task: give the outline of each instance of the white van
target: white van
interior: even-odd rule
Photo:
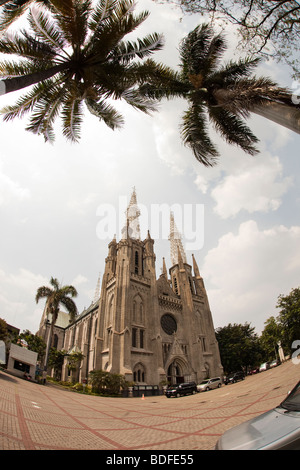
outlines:
[[[212,390],[210,389],[220,388],[222,384],[222,381],[220,377],[215,377],[217,378],[212,378],[204,380],[198,385],[197,386],[197,390],[198,392]]]

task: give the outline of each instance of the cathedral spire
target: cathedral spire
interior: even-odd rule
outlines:
[[[194,274],[197,279],[201,279],[201,277],[199,269],[197,263],[195,259],[194,254],[192,254],[193,264]]]
[[[186,257],[181,238],[181,235],[177,228],[174,218],[174,215],[172,211],[170,214],[170,234],[169,238],[170,242],[171,258],[172,264],[178,264],[179,260],[178,253],[180,253],[182,260],[183,263],[186,263]]]
[[[166,278],[167,279],[168,277],[166,265],[165,259],[163,256],[163,262],[162,273]]]
[[[140,240],[140,226],[139,221],[140,211],[137,204],[137,199],[135,187],[134,186],[129,204],[125,213],[126,217],[125,227],[123,229],[123,238],[134,238]]]
[[[99,274],[96,287],[94,297],[93,303],[94,303],[99,300],[100,296],[100,279],[101,273],[99,273]]]

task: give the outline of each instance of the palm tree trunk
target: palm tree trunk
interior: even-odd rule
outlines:
[[[270,102],[266,104],[259,106],[257,105],[253,107],[252,112],[259,115],[264,117],[291,130],[296,133],[300,134],[300,108],[294,106],[289,106],[285,104],[274,102]]]
[[[285,94],[284,99],[285,102],[281,102],[269,100],[260,105],[256,104],[249,107],[249,111],[259,115],[279,124],[284,127],[297,133],[300,134],[300,107],[293,104],[292,95]],[[216,89],[213,94],[219,106],[223,107],[226,109],[232,109],[231,101],[235,98],[235,92],[230,91],[223,89]]]
[[[56,65],[50,68],[43,71],[30,74],[22,76],[0,80],[0,96],[11,92],[16,91],[34,84],[48,79],[60,72],[68,68],[69,68],[70,64],[68,62],[64,62],[64,63]]]
[[[48,366],[49,354],[52,341],[54,326],[54,324],[52,320],[51,323],[50,328],[47,340],[46,351],[44,362],[44,370],[47,370]]]

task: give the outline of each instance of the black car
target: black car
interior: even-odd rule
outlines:
[[[171,386],[166,390],[165,394],[167,398],[174,397],[179,397],[183,395],[192,394],[198,393],[197,392],[197,386],[195,382],[187,382],[189,383],[184,383],[178,384]]]
[[[231,374],[230,374],[226,377],[224,377],[224,381],[225,385],[229,384],[234,383],[240,380],[244,380],[245,376],[243,372],[242,371],[238,371]]]

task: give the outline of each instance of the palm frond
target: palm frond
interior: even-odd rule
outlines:
[[[40,298],[47,297],[49,297],[52,293],[53,292],[52,289],[46,286],[41,286],[43,287],[38,288],[35,299],[37,304],[40,299]]]
[[[54,4],[56,11],[53,15],[65,39],[74,49],[79,48],[84,44],[88,33],[88,21],[91,9],[92,2],[89,0],[69,0],[52,2]]]
[[[94,7],[91,13],[89,20],[88,25],[91,31],[95,32],[99,30],[103,24],[104,24],[113,12],[116,7],[118,0],[101,0],[97,2],[97,3]]]
[[[90,98],[86,98],[85,101],[87,108],[91,114],[95,115],[99,119],[104,121],[107,126],[114,130],[114,129],[119,128],[123,126],[124,122],[122,115],[117,112],[112,106],[106,103],[102,100],[97,101]]]
[[[114,50],[112,56],[111,54],[110,59],[115,60],[122,62],[122,64],[126,64],[133,60],[137,56],[140,60],[150,55],[154,52],[162,49],[164,45],[163,35],[156,33],[154,33],[149,35],[142,39],[138,39],[136,42],[128,41],[121,41]]]
[[[229,144],[233,144],[238,146],[245,152],[251,155],[254,155],[258,153],[258,149],[253,145],[260,140],[255,136],[247,125],[238,117],[232,113],[221,107],[209,107],[209,116],[214,125],[216,129],[220,134]]]
[[[28,75],[41,70],[41,63],[37,64],[34,62],[28,60],[18,61],[7,61],[5,60],[0,62],[0,78],[8,78],[21,76]],[[48,67],[52,65],[50,61],[46,61]]]
[[[78,293],[75,287],[71,285],[65,285],[67,286],[63,286],[60,288],[60,292],[62,297],[66,296],[77,297]]]
[[[23,33],[23,37],[19,35],[14,35],[12,39],[6,38],[0,38],[0,53],[7,54],[15,54],[21,57],[34,60],[44,60],[47,58],[51,58],[55,55],[55,51],[47,44],[43,42],[37,40],[33,37],[28,35],[28,33],[24,31]]]
[[[50,283],[54,288],[57,292],[60,288],[60,284],[57,278],[51,277],[50,282]]]
[[[63,125],[63,133],[65,137],[69,140],[73,142],[77,142],[80,137],[80,128],[83,114],[82,109],[82,99],[79,98],[71,93],[67,93],[63,101],[62,113],[61,113]]]
[[[37,38],[39,38],[52,47],[59,51],[64,51],[66,46],[66,42],[63,37],[62,33],[58,27],[57,23],[53,22],[53,20],[46,13],[41,10],[36,6],[33,6],[30,11],[29,18],[28,16],[29,23],[32,29],[35,33]]]
[[[164,98],[170,99],[176,97],[187,97],[189,94],[191,89],[190,85],[182,81],[178,72],[163,64],[155,62],[151,58],[140,64],[132,64],[130,70],[135,76],[138,83],[140,83],[139,92],[144,96],[156,100],[160,100]]]
[[[223,86],[226,84],[235,83],[238,79],[247,77],[250,75],[260,62],[262,60],[259,58],[251,58],[241,58],[236,61],[229,61],[211,74],[209,78],[211,82],[217,85],[219,84]]]
[[[191,74],[199,74],[206,75],[215,70],[223,53],[226,49],[226,42],[221,34],[214,36],[214,32],[211,26],[207,24],[204,24],[197,27],[186,36],[182,41],[179,49],[181,61],[181,67],[183,76],[187,77]]]
[[[22,118],[26,113],[31,111],[34,107],[36,103],[49,87],[51,88],[52,82],[45,81],[36,85],[26,94],[21,96],[14,105],[10,105],[5,107],[0,110],[0,114],[4,115],[4,120],[8,121],[12,120],[16,118]]]
[[[67,297],[62,297],[60,300],[60,302],[65,308],[69,314],[71,318],[71,320],[72,322],[75,318],[78,312],[77,307],[75,303],[71,298]]]
[[[58,115],[62,105],[62,101],[66,92],[63,87],[59,87],[56,82],[50,85],[48,89],[42,90],[40,95],[34,106],[29,123],[25,129],[38,135],[43,135],[46,142],[53,142],[55,137],[53,129],[53,123]]]
[[[15,21],[22,16],[30,4],[34,0],[12,0],[7,2],[1,7],[0,24],[0,31],[4,31]]]
[[[127,89],[121,94],[120,98],[123,98],[130,106],[147,114],[151,113],[157,110],[156,103],[157,102],[152,99],[146,98],[146,97],[139,93],[139,91],[133,88],[129,89]]]
[[[135,16],[132,12],[134,4],[131,0],[121,0],[116,2],[111,10],[109,15],[104,18],[98,25],[87,46],[86,52],[94,56],[94,63],[96,61],[102,60],[108,56],[125,36],[133,31],[141,24],[145,21],[149,14],[148,12],[143,12]]]
[[[212,142],[207,132],[207,125],[205,113],[203,107],[193,105],[183,114],[181,129],[181,134],[184,144],[192,150],[197,160],[205,166],[214,166],[217,162],[219,154],[216,148]]]

